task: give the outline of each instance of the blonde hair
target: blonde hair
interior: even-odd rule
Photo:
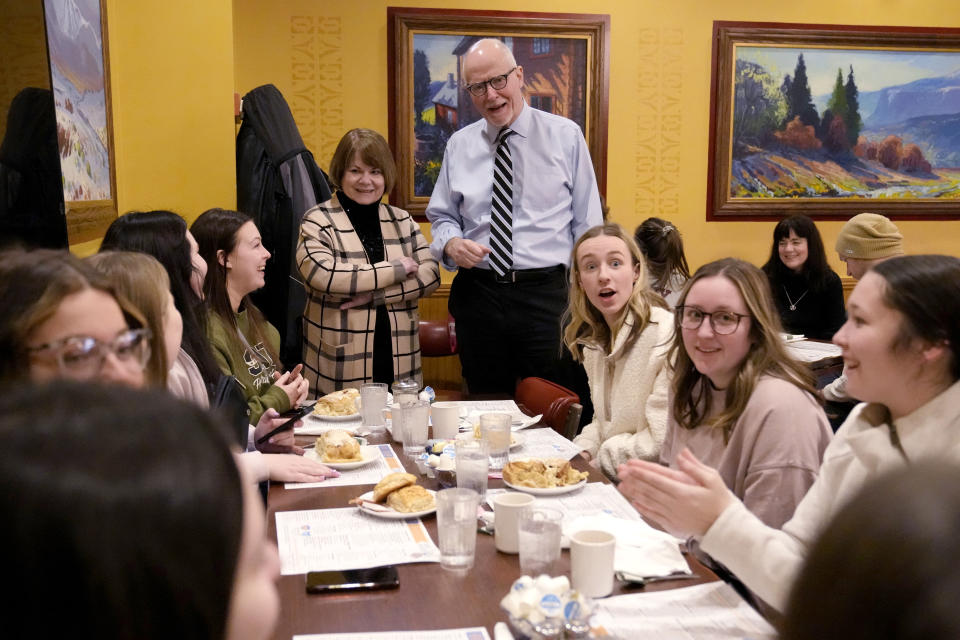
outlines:
[[[676,317],[677,327],[668,357],[673,366],[672,396],[674,417],[679,426],[690,429],[703,425],[721,429],[726,443],[762,375],[768,375],[788,381],[822,402],[822,398],[816,389],[814,378],[808,367],[790,356],[780,335],[782,328],[770,291],[768,280],[762,271],[750,263],[734,258],[726,258],[701,266],[686,284],[678,300]],[[743,299],[750,315],[750,349],[726,392],[725,406],[721,412],[704,421],[704,417],[710,414],[711,395],[707,392],[709,383],[704,375],[698,372],[684,346],[680,323],[683,313],[682,308],[691,289],[698,281],[711,277],[724,277],[736,287]]]
[[[576,361],[582,360],[582,344],[592,343],[610,350],[613,338],[624,322],[629,308],[638,319],[632,330],[638,336],[646,327],[650,319],[650,309],[654,306],[668,308],[663,298],[648,286],[644,260],[635,242],[618,223],[605,223],[591,228],[582,235],[574,246],[571,257],[570,290],[568,308],[565,315],[568,320],[562,339]],[[622,310],[613,328],[608,326],[602,314],[588,299],[582,288],[577,253],[584,241],[601,236],[617,237],[624,242],[631,257],[631,267],[638,269],[638,276],[635,280],[630,298]]]
[[[139,311],[152,335],[150,342],[151,355],[145,369],[149,384],[156,387],[165,387],[168,371],[172,364],[168,362],[164,338],[163,321],[167,305],[171,304],[169,276],[162,264],[149,254],[123,251],[103,251],[84,260],[109,280],[120,294]]]

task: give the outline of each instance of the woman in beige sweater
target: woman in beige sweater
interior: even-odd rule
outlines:
[[[583,361],[588,376],[595,418],[573,442],[584,447],[583,456],[610,477],[615,476],[618,465],[632,458],[656,460],[666,431],[668,379],[665,357],[673,330],[673,315],[666,310],[664,300],[649,287],[643,259],[634,240],[618,224],[607,224],[589,229],[577,242],[573,251],[570,300],[568,312],[570,319],[564,334],[564,341],[576,360]]]

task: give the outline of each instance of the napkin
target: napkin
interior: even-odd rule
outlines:
[[[669,534],[650,527],[647,523],[641,520],[627,520],[603,513],[581,516],[564,524],[562,545],[569,546],[569,537],[579,530],[602,530],[613,534],[617,540],[614,563],[614,570],[638,578],[645,578],[675,574],[691,574],[690,568],[679,549],[680,540]]]
[[[522,413],[515,413],[511,412],[511,431],[518,431],[529,427],[538,424],[542,418],[542,414],[534,416],[527,416]],[[460,420],[467,422],[466,428],[468,429],[475,425],[479,424],[480,415],[491,411],[472,411]],[[501,414],[507,412],[497,412]],[[465,428],[462,424],[460,428]]]
[[[539,423],[542,418],[542,414],[538,414],[538,415],[530,417],[523,416],[525,417],[518,423],[514,422],[511,427],[512,431],[518,431],[535,425]]]

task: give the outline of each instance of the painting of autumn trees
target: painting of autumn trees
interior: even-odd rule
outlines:
[[[734,48],[730,125],[729,197],[733,199],[778,198],[950,199],[960,197],[960,54],[919,55],[913,52],[749,46]]]

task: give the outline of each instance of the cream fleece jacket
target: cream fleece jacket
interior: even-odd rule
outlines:
[[[672,312],[655,306],[651,311],[651,321],[639,336],[634,330],[636,319],[631,312],[613,341],[613,348],[608,355],[599,345],[584,345],[584,366],[588,376],[591,396],[594,406],[594,418],[574,440],[599,461],[602,471],[609,477],[615,477],[618,465],[629,459],[657,460],[666,432],[670,378],[666,357],[673,334],[674,321]]]
[[[793,518],[780,530],[767,527],[738,500],[727,507],[702,538],[700,547],[731,570],[753,592],[780,611],[784,609],[793,583],[812,544],[838,510],[868,482],[893,469],[935,458],[960,461],[960,381],[955,383],[926,404],[891,424],[887,410],[881,405],[863,403],[855,407],[826,449],[819,476],[798,506]],[[891,433],[895,429],[904,453],[892,446]]]

